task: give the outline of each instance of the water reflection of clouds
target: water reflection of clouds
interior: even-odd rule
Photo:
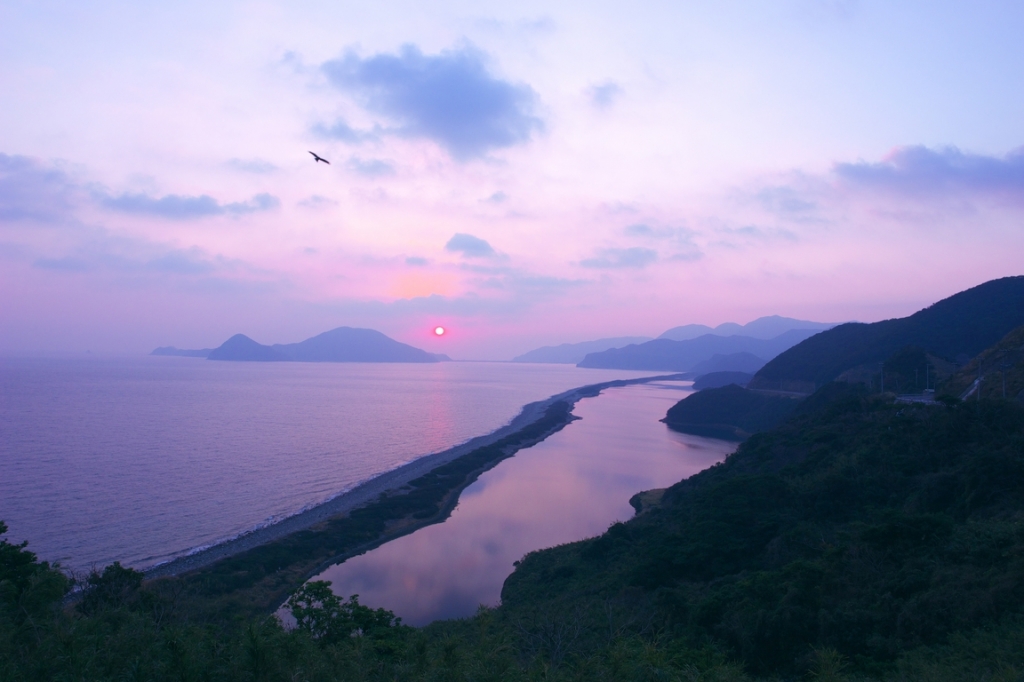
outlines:
[[[472,615],[480,604],[495,605],[499,600],[501,587],[516,561],[529,551],[593,536],[604,531],[612,522],[633,516],[627,500],[641,490],[664,487],[720,461],[733,447],[730,443],[675,434],[658,421],[679,396],[679,386],[641,385],[609,390],[597,398],[579,402],[574,412],[581,417],[557,434],[495,467],[462,493],[456,512],[445,523],[429,526],[327,570],[317,578],[331,581],[336,592],[345,596],[359,593],[362,604],[394,610],[405,622],[416,625],[438,619]]]

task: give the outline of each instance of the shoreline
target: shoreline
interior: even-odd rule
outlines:
[[[539,438],[524,442],[511,453],[534,445],[572,421],[571,408],[581,399],[595,396],[605,389],[659,381],[683,381],[683,372],[662,375],[616,380],[578,387],[536,402],[529,403],[506,425],[492,432],[472,439],[441,452],[423,456],[365,481],[329,500],[269,525],[253,530],[231,539],[143,570],[146,580],[178,576],[207,567],[220,561],[309,529],[330,519],[343,516],[380,498],[382,494],[395,492],[436,469],[524,430],[541,420],[552,405],[558,402],[566,402],[570,406],[565,421]],[[452,506],[457,502],[463,486],[456,493]],[[388,535],[377,542],[393,539]]]

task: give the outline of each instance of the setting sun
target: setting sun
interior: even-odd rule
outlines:
[[[440,326],[437,326],[434,330],[434,334],[438,336],[440,336],[444,335],[446,331],[444,327]]]

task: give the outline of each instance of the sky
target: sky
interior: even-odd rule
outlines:
[[[775,314],[818,321],[872,321],[905,315],[983,281],[1024,272],[1024,3],[807,0],[674,2],[496,2],[196,1],[160,2],[5,0],[0,5],[0,354],[142,354],[158,346],[215,347],[237,332],[264,343],[292,343],[337,326],[374,328],[400,341],[465,360],[505,360],[538,346],[626,335],[655,336],[678,324],[740,322]]]

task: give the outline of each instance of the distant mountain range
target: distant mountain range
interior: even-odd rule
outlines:
[[[386,362],[431,363],[450,360],[447,355],[430,353],[397,341],[375,330],[346,327],[340,327],[297,343],[267,345],[261,344],[242,334],[236,334],[215,349],[192,350],[182,350],[171,347],[162,347],[153,351],[152,355],[170,355],[190,357],[205,357],[210,360],[271,362],[276,361],[321,362]]]
[[[513,358],[512,362],[577,364],[583,360],[586,355],[628,345],[641,343],[651,340],[651,337],[644,337],[622,337],[606,338],[593,341],[576,343],[567,343],[555,346],[544,346]]]
[[[643,346],[652,340],[690,341],[703,336],[726,337],[740,336],[752,339],[770,341],[792,330],[818,331],[830,328],[835,324],[808,321],[774,315],[759,318],[745,325],[728,322],[713,328],[706,325],[690,324],[669,329],[656,339],[649,337],[614,337],[585,342],[542,347],[513,358],[513,362],[558,363],[577,364],[582,367],[604,367],[604,364],[583,364],[587,356],[630,346],[642,346],[642,350],[630,352],[659,354],[664,345]],[[711,363],[706,366],[688,368],[688,370],[701,372],[730,371],[755,372],[777,353],[772,345],[768,351],[762,349],[760,355],[747,350],[733,351],[734,344],[726,342],[709,354],[699,353],[694,363]],[[674,369],[679,366],[679,361],[666,363],[662,360],[653,361],[654,365],[642,367],[623,367],[631,369]],[[604,363],[605,359],[593,358],[585,362]],[[709,347],[717,342],[708,341]]]
[[[737,335],[723,336],[708,334],[685,340],[676,340],[661,338],[647,342],[587,355],[577,366],[593,368],[688,372],[703,364],[703,371],[752,371],[771,358],[812,336],[820,332],[816,329],[792,329],[770,339],[763,339]]]
[[[742,439],[755,432],[772,429],[797,408],[798,398],[813,393],[800,404],[827,399],[821,396],[845,391],[880,392],[884,367],[884,390],[901,393],[921,393],[927,386],[949,399],[976,395],[979,390],[986,397],[1018,397],[1024,401],[1024,275],[994,280],[951,296],[910,316],[868,324],[844,324],[811,337],[785,351],[762,367],[743,389],[738,385],[714,387],[711,381],[705,389],[681,401],[670,410],[665,420],[675,430],[702,435]]]
[[[773,339],[786,332],[796,329],[816,330],[820,331],[832,328],[836,324],[809,321],[773,315],[759,318],[744,325],[729,322],[721,324],[713,328],[699,324],[692,324],[671,328],[657,338],[680,341],[689,340],[708,334],[712,334],[720,336],[733,336],[738,335],[760,339]]]

